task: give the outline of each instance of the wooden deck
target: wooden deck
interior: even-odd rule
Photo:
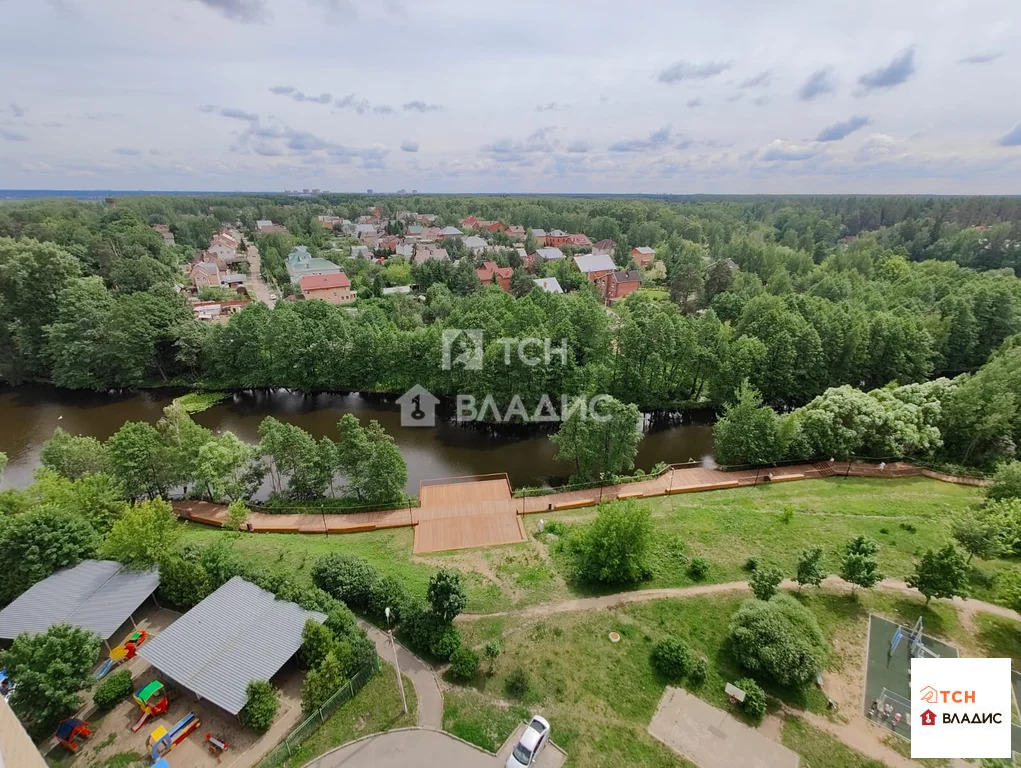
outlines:
[[[415,512],[417,521],[414,539],[414,553],[419,554],[448,550],[523,542],[527,538],[517,512],[519,505],[512,497],[508,478],[504,477],[489,479],[454,478],[452,482],[423,483],[420,490],[421,505]]]

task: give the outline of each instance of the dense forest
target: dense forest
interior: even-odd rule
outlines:
[[[176,384],[222,388],[286,387],[306,391],[355,391],[398,394],[419,383],[437,395],[472,394],[506,404],[514,394],[533,405],[543,395],[610,394],[650,412],[697,406],[720,408],[736,401],[745,379],[774,410],[790,412],[843,385],[865,390],[948,378],[934,407],[961,432],[918,451],[947,450],[953,459],[980,462],[1011,454],[1021,437],[1021,348],[1009,339],[1021,329],[1021,200],[1014,198],[821,197],[649,198],[401,196],[126,197],[111,209],[99,203],[40,201],[0,206],[0,378],[9,382],[48,381],[64,387],[102,389]],[[283,258],[295,243],[321,254],[344,241],[317,221],[320,213],[355,218],[373,205],[387,216],[407,210],[436,214],[441,227],[471,215],[530,227],[555,228],[618,241],[616,259],[624,267],[629,246],[653,245],[663,266],[647,271],[643,289],[607,310],[566,260],[546,269],[572,292],[547,294],[517,280],[511,294],[481,284],[473,271],[479,259],[450,248],[461,262],[342,261],[360,297],[353,309],[312,301],[279,302],[274,309],[255,302],[224,324],[199,323],[176,286],[186,280],[181,269],[224,223],[239,223],[245,238],[260,245],[264,272],[287,294]],[[443,330],[483,328],[486,343],[481,370],[441,370]],[[533,367],[505,355],[504,337],[565,339],[570,353]],[[416,284],[425,298],[380,295],[382,286]],[[285,224],[289,234],[260,235],[253,226],[258,218]],[[152,224],[169,224],[178,245],[166,246]]]

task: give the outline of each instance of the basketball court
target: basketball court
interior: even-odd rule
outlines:
[[[519,505],[512,497],[509,481],[505,474],[424,481],[420,487],[420,507],[415,511],[414,553],[419,554],[457,549],[517,543],[527,540],[517,509]]]
[[[875,615],[870,615],[863,706],[863,715],[868,719],[909,740],[911,731],[910,676],[910,658],[923,656],[947,658],[957,658],[959,654],[956,648],[925,634],[921,618],[911,627],[906,627]],[[877,705],[873,711],[873,701]]]

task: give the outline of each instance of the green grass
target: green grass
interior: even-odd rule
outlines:
[[[88,761],[77,760],[61,748],[56,754],[63,753],[59,759],[52,759],[47,755],[46,762],[52,768],[70,768],[74,766],[78,768],[142,768],[151,765],[151,759],[146,755],[134,752],[123,752],[104,757],[93,755]]]
[[[174,402],[182,406],[186,412],[193,414],[206,410],[230,396],[226,393],[220,392],[191,392],[174,399]]]
[[[446,692],[444,696],[444,729],[458,737],[491,752],[496,753],[521,722],[528,719],[530,715],[528,708],[519,703],[495,702],[476,690],[463,688],[455,688]]]
[[[801,755],[800,768],[886,768],[885,764],[867,757],[845,745],[834,736],[809,724],[797,717],[792,717],[785,720],[782,731],[782,744]]]
[[[417,699],[413,685],[407,677],[403,677],[408,706],[408,715],[403,713],[393,668],[383,662],[378,673],[350,700],[333,713],[319,729],[283,764],[283,768],[298,768],[321,754],[355,739],[375,733],[401,728],[414,726],[417,721]]]
[[[976,624],[978,628],[977,639],[984,656],[995,658],[1012,658],[1012,668],[1016,671],[1021,671],[1021,623],[1009,619],[986,613],[979,613],[976,617]]]

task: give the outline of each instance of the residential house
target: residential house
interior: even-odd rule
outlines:
[[[376,246],[377,250],[384,250],[392,253],[395,252],[397,247],[400,242],[400,238],[395,235],[386,235],[380,238]]]
[[[412,290],[411,286],[405,285],[386,287],[384,287],[381,294],[385,296],[394,295],[405,295],[410,294]]]
[[[360,239],[364,235],[373,234],[373,235],[377,234],[376,228],[373,224],[367,223],[357,223],[355,226],[355,233]]]
[[[513,268],[507,267],[499,267],[494,261],[487,261],[476,272],[483,286],[495,283],[506,292],[510,293],[510,280],[513,274]]]
[[[228,272],[220,274],[221,284],[236,291],[247,292],[246,283],[247,279],[246,275],[239,273]]]
[[[526,232],[523,226],[517,225],[507,227],[506,234],[516,242],[525,240]]]
[[[369,260],[373,257],[372,251],[370,250],[368,246],[362,245],[357,246],[351,246],[350,251],[350,258],[359,258]]]
[[[446,249],[438,247],[431,247],[420,245],[416,249],[413,262],[416,266],[431,260],[440,260],[449,261],[450,257]]]
[[[558,247],[570,244],[571,235],[559,229],[554,229],[545,234],[544,245],[554,247]]]
[[[412,224],[407,227],[405,233],[405,240],[417,240],[422,238],[425,228],[425,227],[419,224]]]
[[[461,220],[461,225],[466,228],[476,228],[476,226],[480,221],[473,216],[470,216],[466,218]]]
[[[463,243],[468,250],[474,255],[480,255],[486,251],[489,245],[486,240],[481,237],[475,236],[469,236],[464,238],[463,239]]]
[[[438,239],[442,240],[447,237],[457,237],[462,236],[463,233],[457,228],[452,226],[448,226],[441,229],[438,234]]]
[[[641,275],[636,269],[627,271],[615,271],[608,274],[596,281],[600,288],[606,304],[612,304],[639,289],[641,285]]]
[[[221,273],[218,264],[214,261],[200,261],[192,265],[189,275],[193,286],[197,289],[205,287],[219,287],[221,284]]]
[[[440,228],[431,226],[426,226],[423,231],[420,238],[424,242],[428,242],[442,239],[441,230]]]
[[[611,239],[603,239],[594,244],[592,248],[592,253],[599,253],[612,254],[617,247],[617,243]]]
[[[653,248],[645,246],[631,248],[630,255],[635,262],[639,267],[646,268],[652,264],[657,254]]]
[[[396,248],[396,255],[399,257],[411,259],[414,255],[415,247],[413,243],[399,243]]]
[[[221,233],[213,236],[205,252],[210,254],[219,261],[225,264],[231,264],[246,260],[245,256],[239,255],[238,250],[238,243],[231,237]]]
[[[152,226],[156,231],[160,233],[163,239],[165,245],[175,245],[175,241],[174,236],[170,229],[169,225],[161,224],[157,224]]]
[[[356,300],[356,292],[352,291],[350,281],[346,274],[342,272],[330,274],[308,275],[300,277],[298,284],[305,299],[318,299],[334,305],[341,305],[351,303]]]
[[[546,230],[539,228],[532,228],[529,232],[535,241],[537,246],[540,247],[547,245],[546,239],[547,235]]]
[[[246,299],[242,300],[215,302],[196,302],[192,304],[192,308],[197,320],[216,321],[220,319],[225,319],[234,314],[240,311],[252,301]]]
[[[616,266],[611,257],[605,254],[582,254],[584,255],[575,256],[573,260],[575,265],[586,277],[591,282],[599,279],[616,270]]]
[[[520,260],[522,264],[530,264],[531,260],[529,256],[523,247],[517,247],[514,249]]]
[[[325,259],[312,256],[306,246],[296,246],[286,258],[286,267],[292,283],[298,284],[301,278],[305,276],[332,275],[341,273],[342,269],[334,263]]]
[[[499,221],[493,221],[491,222],[480,222],[480,226],[484,224],[483,228],[490,233],[494,233],[500,231],[508,232],[508,226]]]
[[[556,277],[546,277],[544,278],[538,278],[533,280],[534,283],[545,292],[561,294],[564,292]]]
[[[588,236],[583,233],[570,234],[567,245],[576,246],[591,246],[592,244]]]
[[[422,224],[427,226],[432,225],[436,218],[436,214],[419,214],[418,219]]]
[[[564,259],[565,257],[562,251],[556,247],[543,247],[537,249],[535,256],[537,256],[545,261],[551,261]]]
[[[257,231],[261,233],[286,233],[287,231],[285,227],[281,225],[275,224],[270,220],[257,220],[256,225]]]

